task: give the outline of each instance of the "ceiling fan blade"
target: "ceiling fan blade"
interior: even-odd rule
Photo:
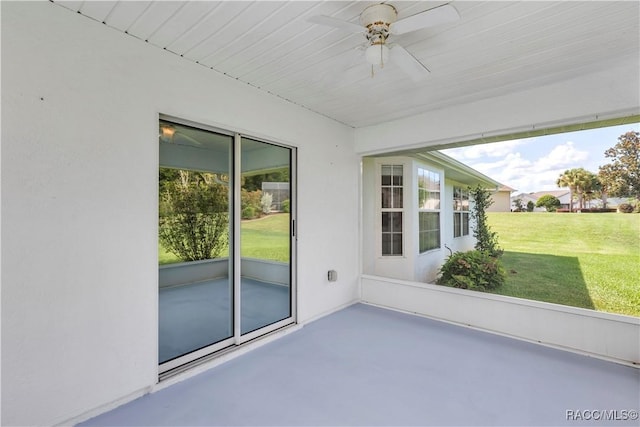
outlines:
[[[192,137],[181,131],[176,131],[171,139],[171,142],[180,145],[186,145],[190,146],[199,147],[203,146],[202,142]]]
[[[363,33],[366,29],[361,25],[342,20],[332,17],[324,15],[317,15],[309,18],[307,22],[328,26],[335,28],[341,29],[353,33]]]
[[[400,45],[390,45],[390,61],[396,64],[406,73],[411,77],[414,82],[419,82],[423,80],[428,76],[430,72],[426,67],[426,66]]]
[[[446,4],[408,17],[391,24],[390,31],[391,33],[399,35],[425,28],[431,27],[456,21],[461,18],[457,10],[449,4]]]

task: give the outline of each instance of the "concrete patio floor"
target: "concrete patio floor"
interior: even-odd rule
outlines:
[[[633,411],[640,409],[640,370],[626,366],[424,318],[361,304],[357,304],[308,324],[302,329],[189,379],[134,401],[80,424],[88,426],[224,425],[228,426],[269,425],[390,425],[639,425]]]

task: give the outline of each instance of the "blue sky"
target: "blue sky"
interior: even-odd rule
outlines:
[[[522,139],[444,150],[442,152],[496,180],[517,190],[514,194],[550,190],[557,190],[556,180],[561,173],[568,169],[581,167],[597,174],[599,166],[610,162],[604,155],[605,150],[614,146],[618,141],[619,136],[629,131],[640,131],[640,123],[625,125]]]

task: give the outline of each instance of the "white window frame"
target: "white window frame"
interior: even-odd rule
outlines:
[[[453,238],[462,238],[470,235],[470,231],[469,221],[470,219],[470,199],[469,190],[462,187],[453,185]],[[459,231],[456,226],[456,218],[459,218]]]
[[[380,256],[386,258],[394,258],[403,257],[405,252],[405,231],[406,217],[404,211],[406,193],[405,178],[406,167],[403,163],[391,162],[386,162],[379,165],[378,172],[379,179],[378,183],[379,205],[379,210],[380,214],[378,219],[380,227],[379,238],[380,239],[379,250]],[[394,221],[390,220],[391,231],[386,231],[383,225],[383,221],[386,214],[396,214],[400,215],[400,230],[393,228]],[[393,237],[400,237],[400,249],[399,253],[393,252]],[[390,244],[391,253],[385,253],[385,235],[390,235],[392,240]],[[386,184],[383,172],[386,168],[391,168],[391,180]],[[389,202],[385,208],[385,198],[383,194],[386,187],[390,196]],[[398,183],[394,182],[393,176],[400,176],[402,180]],[[401,175],[393,175],[399,168]],[[400,189],[400,195],[393,191]],[[399,203],[397,197],[400,197]]]
[[[441,249],[443,241],[442,238],[442,211],[443,187],[444,174],[440,171],[429,168],[423,165],[418,165],[416,172],[417,215],[418,243],[418,253],[423,254],[435,250]],[[437,224],[437,229],[433,228],[422,230],[423,223],[421,219],[423,213],[437,213],[435,224]],[[430,246],[423,248],[421,243],[428,240],[428,234],[437,231],[437,246]],[[420,186],[424,176],[427,180],[427,186]],[[438,194],[437,199],[429,196],[431,194]],[[437,181],[433,180],[437,178]]]

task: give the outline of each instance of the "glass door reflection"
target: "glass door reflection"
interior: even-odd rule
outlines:
[[[241,290],[240,295],[241,305],[240,330],[244,335],[292,316],[291,261],[291,149],[246,138],[241,139],[241,246]]]
[[[228,347],[238,345],[294,322],[295,303],[293,297],[294,282],[292,226],[295,213],[291,177],[295,174],[294,149],[242,137],[238,134],[192,125],[187,122],[160,119],[159,128],[159,202],[158,235],[159,283],[159,344],[158,353],[161,375],[181,366]]]
[[[159,363],[163,363],[233,337],[233,281],[231,253],[229,247],[232,214],[231,210],[232,188],[230,184],[233,137],[170,122],[160,121],[159,216],[158,240],[159,244]]]

